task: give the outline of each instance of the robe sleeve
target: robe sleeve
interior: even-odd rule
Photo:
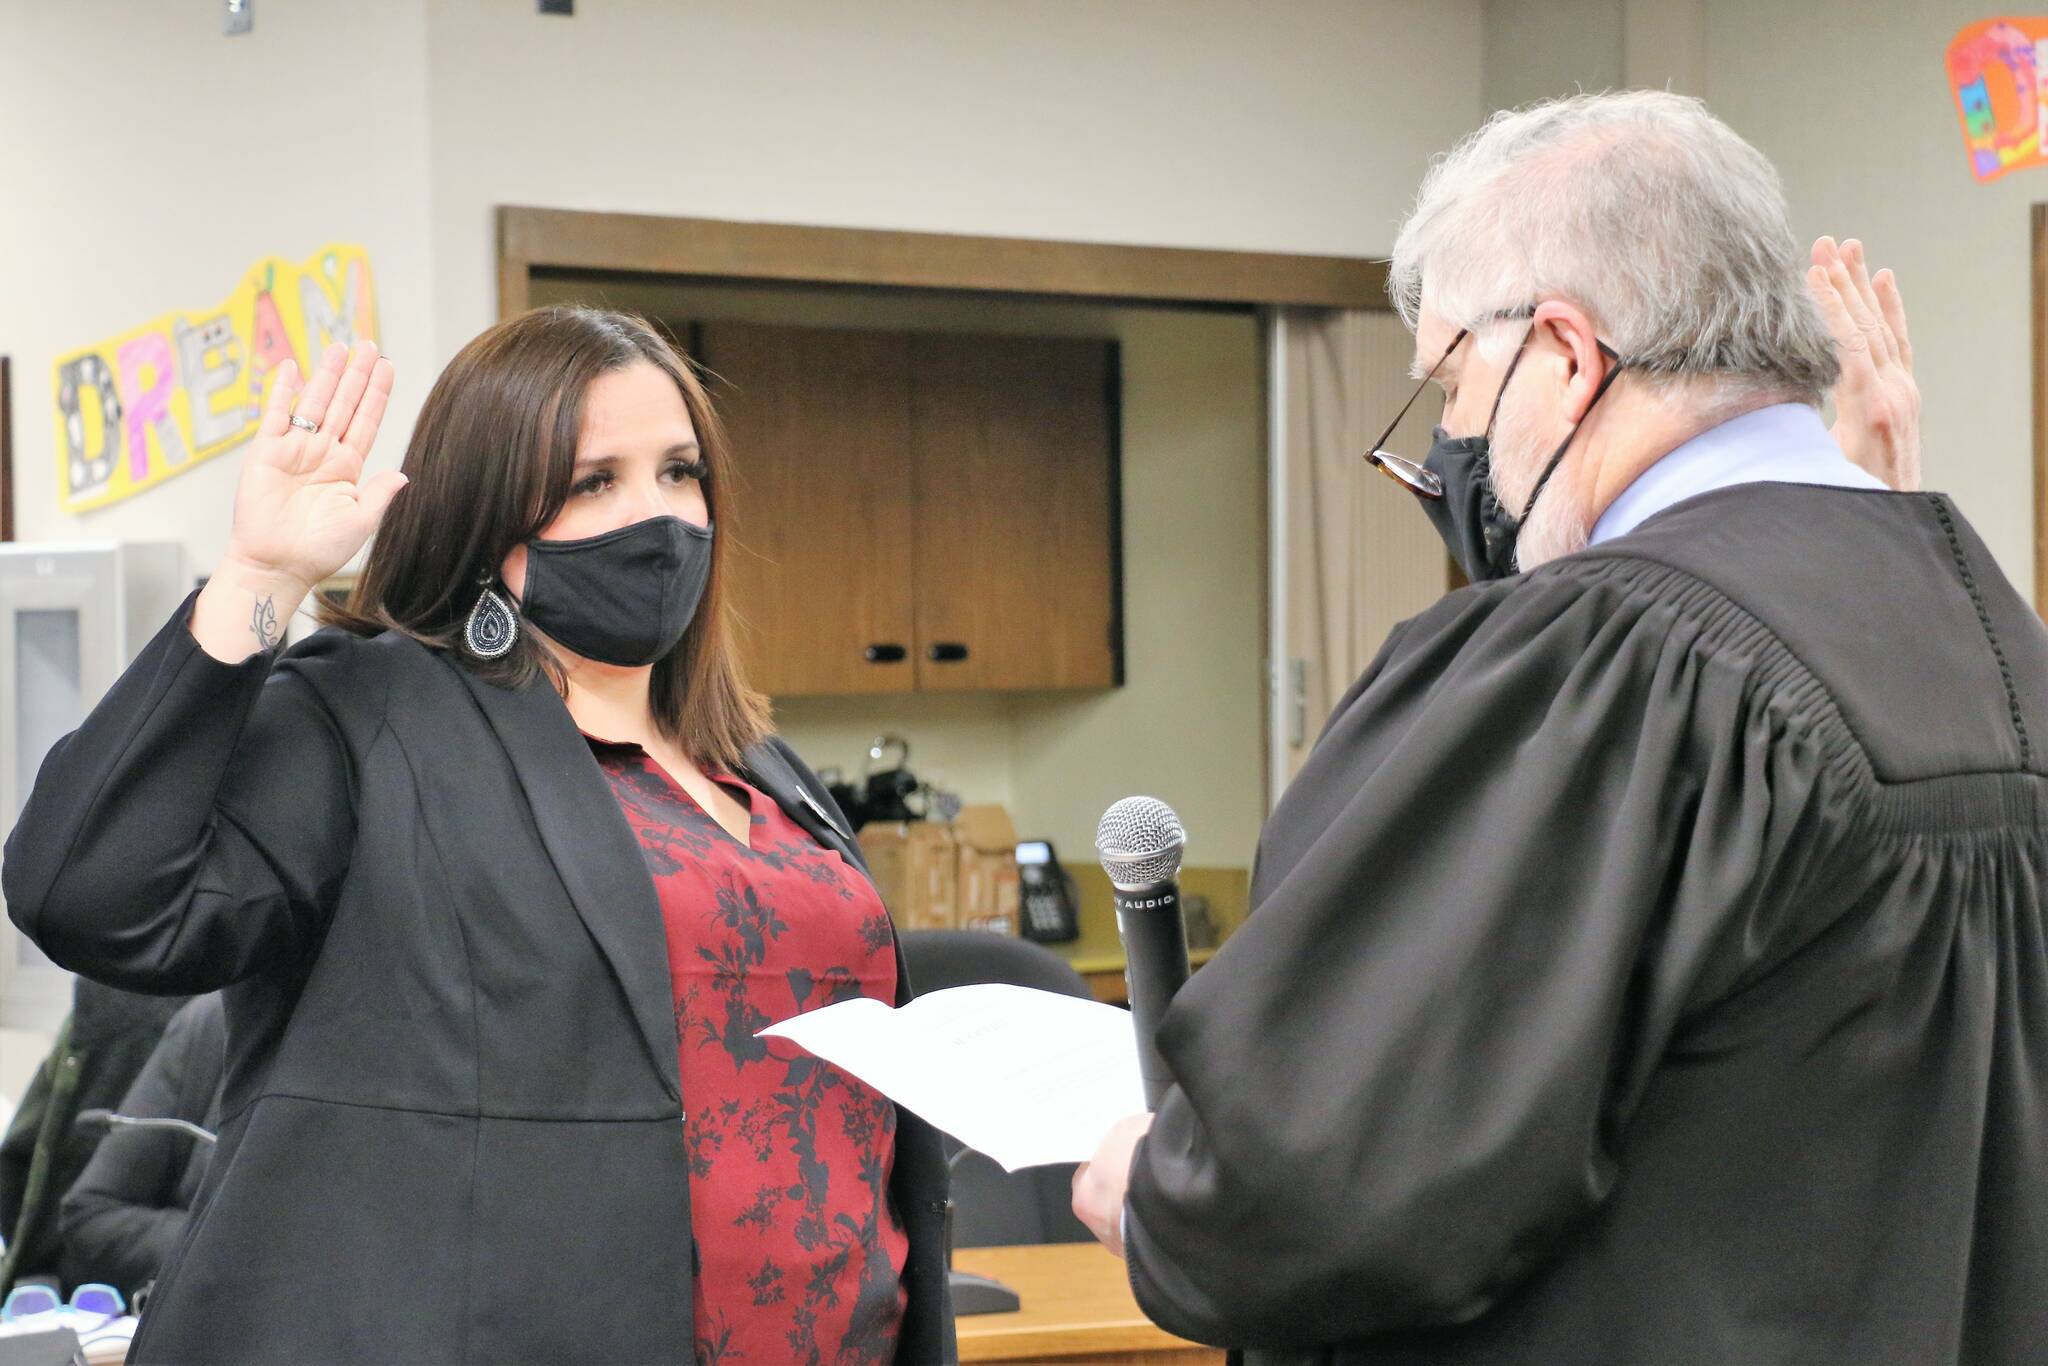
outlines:
[[[1538,1266],[1563,1234],[1607,1195],[1631,1111],[1654,1064],[1693,1003],[1733,988],[1789,935],[1785,907],[1814,875],[1814,814],[1827,789],[1822,751],[1792,709],[1759,687],[1743,652],[1717,645],[1660,597],[1617,581],[1543,576],[1455,595],[1415,622],[1341,707],[1262,837],[1252,917],[1175,999],[1159,1037],[1175,1082],[1134,1159],[1127,1209],[1129,1272],[1140,1304],[1162,1326],[1193,1339],[1231,1346],[1304,1347],[1475,1317]]]

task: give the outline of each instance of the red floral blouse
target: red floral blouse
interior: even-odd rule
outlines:
[[[870,882],[794,824],[773,800],[730,774],[708,775],[750,810],[749,843],[739,844],[637,745],[590,741],[638,840],[659,894],[673,985],[689,1163],[695,1281],[696,1358],[700,1366],[872,1366],[892,1359],[907,1297],[901,1282],[908,1241],[888,1197],[894,1151],[895,1107],[860,1082],[783,1041],[756,1039],[756,1031],[795,1014],[862,995],[893,1003],[897,983],[891,922]]]

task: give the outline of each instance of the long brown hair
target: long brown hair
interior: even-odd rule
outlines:
[[[478,658],[460,644],[465,619],[511,548],[537,536],[568,500],[585,392],[596,377],[646,361],[673,379],[684,399],[709,471],[703,489],[715,524],[723,519],[722,498],[732,479],[725,432],[691,363],[645,320],[622,312],[551,306],[497,324],[468,343],[441,373],[419,414],[402,467],[410,482],[386,513],[346,605],[321,604],[321,621],[363,635],[395,630],[440,650],[494,684],[517,688],[542,675],[566,693],[566,672],[558,657],[530,631],[522,631],[510,652],[495,661]],[[699,763],[730,767],[771,730],[768,700],[745,684],[735,650],[727,592],[729,535],[713,539],[711,574],[698,611],[676,647],[653,666],[650,701],[658,729]]]

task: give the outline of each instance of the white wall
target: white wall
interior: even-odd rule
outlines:
[[[495,316],[490,209],[506,203],[736,219],[1116,242],[1348,254],[1384,253],[1429,155],[1471,124],[1479,109],[1478,0],[869,0],[839,7],[791,0],[739,4],[668,0],[587,0],[573,20],[534,18],[530,5],[491,0],[429,0],[436,314],[443,354]]]
[[[1954,0],[1812,0],[1790,7],[1761,0],[1716,0],[1707,10],[1704,95],[1713,108],[1775,161],[1786,183],[1795,229],[1808,239],[1823,233],[1864,238],[1873,261],[1896,269],[1908,310],[1923,396],[1926,486],[1951,492],[2023,593],[2033,596],[2033,503],[2029,206],[2048,197],[2048,170],[2021,171],[1984,186],[1971,177],[1943,59],[1947,44],[1964,25],[1999,11]]]
[[[1487,0],[1485,96],[1489,110],[1555,94],[1620,85],[1676,88],[1698,96],[1775,162],[1785,184],[1795,229],[1805,241],[1822,234],[1862,237],[1875,264],[1895,269],[1906,299],[1923,397],[1926,486],[1952,493],[2022,592],[2032,595],[2034,497],[2031,460],[2029,207],[2048,196],[2048,171],[2022,171],[1980,186],[1970,173],[1943,61],[1947,44],[1962,27],[1997,11],[1952,0]]]
[[[1486,0],[1482,17],[1483,97],[1487,113],[1583,89],[1596,91],[1624,85],[1624,0]]]
[[[352,0],[348,5],[259,4],[253,33],[224,38],[219,0],[99,0],[86,4],[0,0],[0,239],[0,349],[14,358],[17,534],[21,539],[113,538],[182,540],[190,573],[205,572],[225,546],[239,455],[226,454],[111,508],[71,518],[58,512],[51,366],[54,355],[126,330],[168,310],[198,310],[223,301],[254,262],[267,254],[301,261],[330,240],[366,245],[378,278],[381,325],[388,350],[404,361],[394,399],[396,433],[379,453],[393,464],[435,364],[429,304],[425,15],[416,0]]]

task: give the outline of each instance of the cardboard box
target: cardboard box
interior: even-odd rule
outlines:
[[[952,825],[957,843],[959,927],[1015,935],[1019,932],[1020,886],[1016,857],[1017,834],[1012,820],[1001,805],[975,805],[963,807]]]
[[[952,929],[959,926],[957,891],[958,873],[954,832],[945,823],[915,821],[871,823],[861,829],[858,839],[877,887],[899,930]]]

